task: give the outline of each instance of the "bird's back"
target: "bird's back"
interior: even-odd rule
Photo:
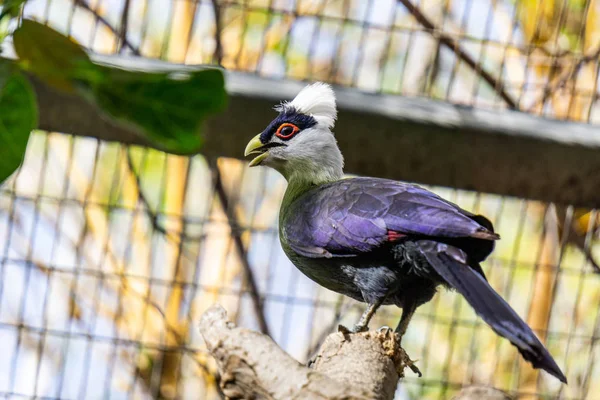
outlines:
[[[487,256],[493,248],[493,241],[468,235],[490,235],[495,238],[490,221],[484,220],[490,229],[476,220],[484,217],[476,216],[416,185],[379,178],[350,178],[312,188],[289,203],[282,206],[280,224],[280,237],[283,249],[290,260],[307,276],[322,286],[360,301],[365,301],[365,294],[371,293],[375,296],[387,290],[384,282],[394,282],[398,296],[388,296],[384,303],[402,306],[406,295],[420,298],[419,304],[426,302],[434,295],[436,286],[444,282],[430,268],[425,258],[415,246],[416,241],[425,238],[448,242],[465,249],[474,259],[473,266],[478,273],[484,275],[477,262]]]
[[[476,261],[482,261],[493,250],[494,244],[493,240],[499,237],[493,233],[493,226],[486,218],[467,212],[456,205],[417,185],[377,178],[350,178],[322,185],[309,190],[282,208],[281,229],[282,241],[298,254],[313,258],[350,257],[378,251],[380,247],[409,238],[430,238],[449,243],[463,249]]]

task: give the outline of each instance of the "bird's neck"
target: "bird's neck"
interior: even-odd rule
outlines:
[[[312,189],[322,185],[340,180],[344,176],[341,167],[339,171],[327,171],[327,173],[313,174],[292,174],[286,177],[288,182],[288,186],[283,199],[286,200],[290,203],[306,192]]]
[[[289,182],[282,201],[282,209],[287,205],[291,204],[300,196],[313,188],[319,186],[306,181],[301,181],[291,180]]]
[[[334,182],[343,178],[343,173],[341,172],[338,174],[322,175],[320,179],[314,179],[314,176],[309,179],[306,177],[293,175],[288,178],[288,185],[282,201],[280,213],[280,217],[284,216],[286,212],[287,206],[291,205],[293,202],[305,193],[312,189],[328,183]]]
[[[337,181],[343,178],[343,168],[344,164],[343,157],[331,132],[320,132],[318,146],[313,146],[309,148],[308,154],[303,157],[296,157],[276,168],[285,178],[288,182],[288,186],[282,204],[281,212],[285,212],[286,206],[291,204],[299,197],[310,190],[325,184]]]

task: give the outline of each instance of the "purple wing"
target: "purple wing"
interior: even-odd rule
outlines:
[[[380,178],[352,178],[321,186],[307,193],[295,201],[287,211],[284,217],[283,228],[284,238],[293,250],[302,255],[313,258],[357,255],[369,252],[389,241],[408,235],[443,238],[475,238],[492,240],[499,238],[489,230],[488,222],[482,217],[474,215],[443,199],[435,194],[415,185]]]

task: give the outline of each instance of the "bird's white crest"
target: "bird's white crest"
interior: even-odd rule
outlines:
[[[337,115],[335,94],[330,85],[322,82],[317,82],[303,88],[291,102],[282,104],[275,109],[278,111],[282,111],[289,107],[291,107],[304,114],[311,115],[319,124],[331,129],[333,128]]]

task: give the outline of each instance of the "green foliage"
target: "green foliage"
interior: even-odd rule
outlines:
[[[190,153],[196,152],[202,143],[199,133],[201,122],[209,115],[222,110],[226,104],[223,75],[220,70],[210,69],[177,76],[165,73],[143,73],[126,71],[102,66],[103,78],[93,83],[91,88],[94,99],[101,108],[119,120],[133,124],[142,129],[149,138],[167,151]]]
[[[0,62],[0,111],[0,165],[0,181],[7,179],[21,164],[26,148],[30,133],[37,125],[38,114],[34,92],[26,78],[11,65],[6,62]]]
[[[2,10],[0,13],[0,20],[7,16],[13,18],[19,15],[21,7],[27,0],[0,0],[0,6],[2,6]]]
[[[1,93],[12,72],[12,67],[10,63],[2,60],[0,58],[0,93]]]
[[[8,29],[10,20],[18,15],[20,11],[22,4],[27,0],[0,0],[0,44],[2,43],[8,34]],[[2,53],[2,49],[0,46],[0,53]]]
[[[33,92],[24,76],[15,70],[19,68],[34,74],[47,84],[64,91],[81,96],[99,106],[106,114],[135,129],[158,147],[166,151],[182,154],[192,154],[197,152],[201,145],[201,129],[203,121],[209,116],[223,110],[227,101],[223,73],[216,69],[207,69],[183,74],[134,72],[95,64],[81,46],[60,33],[44,25],[25,18],[13,33],[13,43],[19,59],[17,63],[5,61],[0,66],[0,90],[3,97],[0,103],[0,122],[6,126],[0,126],[0,149],[5,162],[0,169],[0,182],[17,168],[23,156],[30,131],[37,126],[37,109]],[[23,0],[3,1],[2,15],[10,17],[16,15]],[[14,93],[17,87],[22,88],[22,92]]]
[[[221,71],[213,69],[191,72],[180,76],[164,73],[154,73],[136,72],[94,64],[81,47],[61,34],[46,26],[30,20],[24,20],[22,24],[14,33],[14,44],[22,67],[34,73],[48,83],[58,88],[71,92],[77,91],[87,99],[97,104],[105,112],[120,121],[135,127],[144,135],[159,147],[167,151],[188,154],[197,152],[201,144],[200,127],[206,117],[224,109],[226,102],[226,95],[223,76]]]
[[[19,59],[21,67],[35,74],[47,83],[53,86],[73,93],[75,83],[82,78],[92,78],[95,66],[85,51],[77,44],[65,36],[54,30],[37,22],[25,19],[19,28],[14,31],[13,36],[14,47]]]

